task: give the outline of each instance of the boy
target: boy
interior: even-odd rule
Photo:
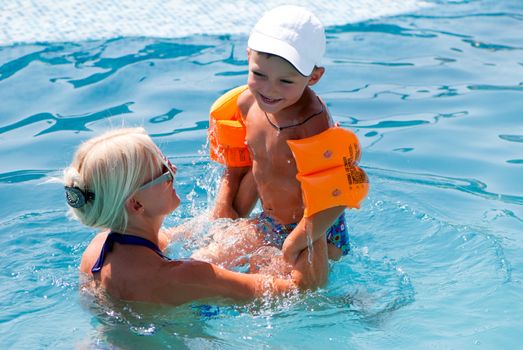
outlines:
[[[359,157],[359,145],[354,135],[348,131],[350,140],[343,136],[341,144],[348,145],[342,152],[350,151],[350,156],[332,155],[338,140],[326,141],[331,144],[318,157],[318,165],[309,165],[307,159],[308,151],[298,159],[298,146],[310,144],[305,149],[314,151],[317,147],[309,143],[325,131],[334,130],[336,135],[342,128],[335,128],[326,106],[310,88],[320,80],[325,70],[319,64],[325,50],[326,41],[323,27],[317,18],[304,8],[293,6],[280,6],[266,13],[255,26],[248,40],[248,86],[235,89],[222,97],[212,106],[210,128],[211,158],[227,165],[223,176],[214,211],[214,217],[236,218],[249,216],[259,196],[264,211],[255,220],[256,230],[263,235],[265,243],[281,247],[285,261],[294,266],[293,272],[309,278],[316,287],[327,282],[328,257],[335,259],[348,252],[348,236],[344,215],[345,206],[359,207],[368,190],[367,175],[355,164]],[[330,173],[350,184],[342,184],[333,190],[325,188],[336,182]],[[333,202],[329,204],[320,198],[327,191]],[[350,203],[339,199],[344,196],[353,197]],[[236,102],[237,111],[228,110]],[[314,205],[321,206],[312,211]],[[334,157],[340,161],[333,163]],[[325,134],[323,139],[331,138]]]

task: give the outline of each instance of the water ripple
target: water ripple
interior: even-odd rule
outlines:
[[[356,216],[357,222],[364,222],[367,228],[367,221],[384,221],[376,226],[383,227],[378,240],[374,240],[372,235],[363,235],[353,238],[368,247],[376,255],[389,255],[393,251],[399,266],[403,266],[408,271],[411,278],[416,280],[417,274],[426,272],[421,266],[430,265],[432,269],[430,276],[438,275],[447,286],[457,283],[464,283],[469,277],[478,273],[492,276],[489,270],[495,273],[502,285],[511,282],[513,269],[505,251],[510,246],[510,242],[505,242],[506,233],[503,229],[498,233],[490,228],[492,220],[496,217],[506,217],[522,222],[514,213],[508,210],[485,213],[483,218],[485,225],[470,224],[460,221],[453,223],[440,218],[425,210],[423,204],[407,203],[395,198],[389,200],[380,196],[380,200],[371,204],[371,209]],[[394,224],[387,223],[387,219],[381,219],[384,213],[395,218]],[[402,239],[397,238],[401,233]],[[451,270],[452,278],[448,275]],[[446,252],[441,254],[434,252]]]
[[[4,80],[21,71],[32,63],[37,61],[53,66],[57,66],[65,64],[73,64],[77,69],[88,68],[97,68],[103,70],[82,78],[52,78],[51,81],[64,80],[78,88],[97,83],[113,75],[122,69],[130,65],[145,61],[172,59],[180,57],[189,57],[212,46],[208,45],[185,44],[167,41],[156,41],[149,44],[145,44],[142,48],[134,50],[130,53],[115,57],[103,57],[104,52],[110,47],[116,47],[120,44],[126,46],[131,46],[136,40],[124,38],[106,40],[102,42],[86,43],[82,45],[70,43],[58,44],[46,46],[41,50],[19,57],[0,66],[0,81]]]
[[[234,40],[231,36],[227,35],[228,36],[219,36],[218,38],[223,41],[227,43],[227,47],[225,48],[218,46],[217,48],[220,52],[227,51],[223,54],[215,52],[206,52],[211,56],[204,54],[199,56],[194,60],[190,62],[198,66],[205,66],[212,65],[219,62],[224,63],[228,65],[236,66],[244,68],[248,64],[248,60],[242,59],[244,55],[235,54],[236,45],[230,41]],[[219,72],[214,75],[219,76],[224,74]],[[246,74],[248,71],[242,71],[242,74]],[[220,57],[225,55],[227,53],[227,58]],[[217,59],[215,59],[216,55],[221,56]]]
[[[322,95],[332,99],[336,99],[338,95],[353,94],[352,98],[371,99],[377,99],[381,97],[386,97],[392,95],[397,96],[402,100],[428,99],[460,96],[471,92],[482,91],[498,91],[523,92],[523,82],[513,85],[478,84],[460,85],[426,86],[422,88],[418,86],[376,85],[366,84],[363,86],[349,90],[342,90],[330,92]],[[396,64],[386,64],[393,67]],[[366,64],[372,65],[374,63],[368,62]],[[436,57],[435,60],[442,61]],[[362,64],[364,62],[357,62]]]
[[[0,227],[2,228],[9,227],[13,227],[17,225],[21,225],[25,223],[32,222],[44,221],[51,217],[55,218],[59,216],[64,216],[64,212],[55,210],[41,210],[43,211],[32,212],[18,213],[17,216],[5,218],[5,217],[0,220]]]
[[[197,124],[193,127],[185,128],[177,128],[172,131],[173,132],[158,133],[150,134],[152,138],[153,137],[162,137],[174,135],[176,134],[190,131],[207,130],[209,126],[209,121],[198,121],[194,123]]]
[[[426,124],[430,124],[430,122],[422,120],[412,120],[410,121],[379,121],[378,123],[366,126],[359,126],[362,128],[376,128],[380,129],[387,128],[402,128],[416,126]]]
[[[392,24],[376,23],[362,22],[364,23],[357,23],[331,27],[327,30],[327,34],[345,33],[354,32],[369,32],[384,33],[394,35],[410,37],[415,37],[428,38],[435,37],[435,34],[428,34],[418,29],[414,29]]]
[[[459,118],[467,116],[470,114],[466,111],[457,111],[459,112],[447,113],[439,113],[434,115],[428,116],[424,119],[398,120],[393,120],[379,121],[376,123],[367,120],[363,120],[353,117],[346,118],[344,121],[339,122],[340,126],[347,126],[345,127],[356,126],[362,129],[382,129],[403,128],[414,127],[433,124],[437,124],[442,119]],[[369,132],[364,136],[372,137],[377,135],[377,132]],[[401,118],[407,119],[408,115]],[[416,117],[421,117],[418,113]],[[393,118],[399,118],[398,116]]]
[[[523,143],[523,135],[511,135],[501,134],[503,135],[498,135],[500,139],[510,142],[512,142]]]
[[[505,18],[511,18],[519,21],[523,21],[523,14],[514,13],[506,12],[495,12],[491,13],[474,13],[459,15],[422,15],[414,14],[410,15],[408,14],[403,16],[407,18],[420,19],[427,19],[432,20],[436,19],[449,20],[455,20],[471,18],[484,17],[492,18],[496,17]],[[466,0],[461,2],[457,1],[451,1],[456,4],[463,3],[469,3],[477,0]],[[446,4],[449,2],[445,1],[443,2]]]
[[[39,170],[19,170],[11,172],[4,173],[0,173],[0,183],[18,183],[28,181],[45,178],[51,173],[51,171]]]
[[[369,325],[376,327],[393,312],[414,302],[415,298],[415,290],[409,276],[395,260],[387,258],[376,259],[368,255],[368,247],[358,247],[353,244],[351,257],[333,265],[331,273],[337,277],[329,288],[328,299],[315,298],[314,303],[321,299],[330,308],[336,307],[346,309]],[[349,293],[348,289],[353,289]]]
[[[123,104],[105,109],[94,113],[90,113],[82,115],[68,116],[55,115],[50,113],[39,113],[25,118],[12,124],[0,128],[0,135],[14,130],[44,121],[52,125],[34,135],[37,136],[59,131],[66,131],[66,130],[78,132],[83,131],[90,131],[86,124],[123,114],[133,113],[129,107],[134,103],[132,102],[128,102]]]
[[[124,67],[140,62],[161,59],[171,59],[179,57],[186,57],[191,56],[212,46],[206,45],[197,45],[181,44],[173,42],[158,42],[148,45],[134,53],[114,58],[100,58],[98,53],[93,56],[86,55],[84,56],[80,55],[75,57],[81,57],[81,64],[90,63],[90,67],[102,68],[105,72],[93,74],[85,78],[68,80],[76,88],[97,83],[111,76]]]
[[[405,182],[439,188],[451,189],[488,199],[500,201],[506,203],[523,205],[523,196],[519,196],[497,193],[486,191],[487,184],[475,179],[459,178],[441,176],[429,174],[415,173],[405,172],[394,170],[370,167],[365,167],[371,174],[375,174],[382,178],[400,182]]]
[[[463,41],[471,46],[471,47],[480,49],[484,49],[493,51],[510,50],[523,50],[523,47],[513,47],[505,45],[496,44],[490,43],[485,43],[480,41],[474,40],[463,40]]]
[[[0,68],[0,81],[4,80],[14,75],[25,68],[34,61],[38,61],[52,65],[56,65],[70,63],[66,58],[62,56],[56,57],[46,57],[46,54],[57,52],[61,52],[65,48],[62,46],[44,46],[45,48],[39,51],[35,52],[22,56],[3,64]]]
[[[172,109],[166,113],[155,117],[152,117],[150,120],[151,123],[160,123],[165,122],[171,120],[178,114],[182,112],[182,110],[181,110],[174,108]]]
[[[248,71],[246,70],[243,70],[239,71],[231,71],[219,72],[214,75],[217,76],[225,76],[223,77],[232,76],[244,76],[248,74]]]
[[[406,62],[380,62],[374,61],[366,62],[360,61],[340,60],[339,59],[332,62],[337,63],[342,63],[361,64],[365,64],[377,66],[394,67],[404,67],[415,66],[415,64],[414,63]]]
[[[512,91],[523,92],[523,83],[521,83],[517,85],[490,85],[484,84],[470,85],[466,87],[470,90],[474,90],[495,91]]]

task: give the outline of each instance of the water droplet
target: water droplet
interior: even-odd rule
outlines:
[[[307,239],[308,255],[307,259],[309,264],[312,264],[313,250],[312,231],[312,227],[311,229],[310,225],[305,225],[306,235]]]

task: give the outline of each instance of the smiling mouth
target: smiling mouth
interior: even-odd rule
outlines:
[[[274,104],[282,100],[283,99],[272,99],[265,96],[261,94],[259,94],[263,102],[267,104]]]

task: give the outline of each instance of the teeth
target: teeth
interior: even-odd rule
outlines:
[[[278,99],[272,99],[265,96],[261,95],[264,100],[268,102],[274,102],[280,100]]]

